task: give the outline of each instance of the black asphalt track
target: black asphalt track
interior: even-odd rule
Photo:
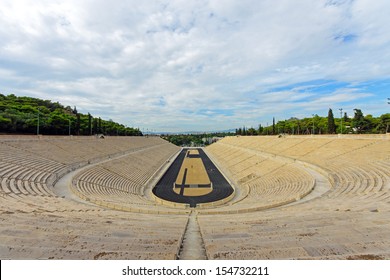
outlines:
[[[198,149],[199,155],[202,160],[210,180],[213,184],[213,188],[212,192],[201,196],[185,196],[178,194],[173,191],[173,185],[176,179],[185,156],[188,149],[183,149],[167,171],[153,189],[153,193],[157,196],[165,200],[180,203],[190,204],[190,207],[196,207],[196,204],[217,201],[227,197],[233,193],[233,189],[221,173],[215,166],[202,149]]]

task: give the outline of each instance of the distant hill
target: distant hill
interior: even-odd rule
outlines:
[[[101,118],[92,116],[88,113],[84,114],[77,111],[76,107],[64,106],[57,102],[29,97],[18,97],[12,94],[8,95],[0,94],[0,133],[31,134],[64,135],[90,135],[94,134],[117,135],[137,136],[143,134],[138,128],[130,128],[110,120],[102,120]]]

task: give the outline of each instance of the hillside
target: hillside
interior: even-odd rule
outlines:
[[[29,97],[18,97],[12,94],[8,95],[0,94],[0,133],[29,134],[64,135],[72,134],[73,135],[89,135],[102,133],[108,135],[117,135],[138,136],[142,135],[141,130],[134,128],[130,128],[110,120],[103,120],[99,117],[95,117],[89,114],[84,114],[77,111],[76,107],[64,106],[57,102]]]

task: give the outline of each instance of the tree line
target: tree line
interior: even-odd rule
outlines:
[[[234,133],[228,132],[214,132],[216,133],[212,133],[190,134],[179,134],[165,135],[161,135],[162,138],[178,146],[203,146],[211,144],[213,140],[213,138],[222,138],[226,136],[234,136]]]
[[[302,119],[294,118],[275,122],[275,118],[273,118],[271,125],[264,126],[260,125],[256,128],[250,127],[251,128],[244,127],[236,129],[236,135],[266,135],[289,134],[295,135],[314,134],[349,134],[353,133],[362,134],[376,134],[389,132],[390,118],[390,113],[383,114],[378,117],[374,117],[371,115],[364,115],[361,109],[354,109],[354,117],[348,117],[347,113],[344,113],[343,117],[337,118],[334,117],[332,109],[329,109],[327,117],[321,117],[316,114],[311,117],[307,117]]]
[[[57,102],[29,97],[18,97],[12,94],[8,95],[0,94],[0,133],[30,134],[65,135],[91,135],[98,134],[128,136],[139,136],[143,133],[137,128],[128,127],[110,120],[104,120],[99,117],[93,117],[90,113],[86,114],[78,112],[76,107],[64,106]]]

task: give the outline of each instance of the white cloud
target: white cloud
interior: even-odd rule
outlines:
[[[357,98],[383,98],[382,93],[367,92],[362,88],[347,93],[345,84],[328,92],[318,91],[318,85],[310,87],[312,81],[332,81],[358,85],[375,80],[388,79],[390,74],[390,35],[388,31],[390,2],[361,0],[351,1],[319,1],[303,0],[298,2],[285,0],[243,1],[117,1],[113,3],[105,1],[20,1],[3,0],[0,4],[0,60],[1,66],[0,89],[2,93],[29,94],[62,102],[66,105],[75,105],[84,110],[134,126],[178,130],[234,127],[238,124],[252,125],[272,119],[269,115],[277,115],[285,118],[314,108],[321,111],[321,102],[337,105],[356,102]],[[387,107],[371,106],[373,113],[379,113]],[[300,88],[301,82],[309,85],[307,89]],[[287,86],[286,91],[274,89]],[[208,111],[217,113],[203,114]]]

